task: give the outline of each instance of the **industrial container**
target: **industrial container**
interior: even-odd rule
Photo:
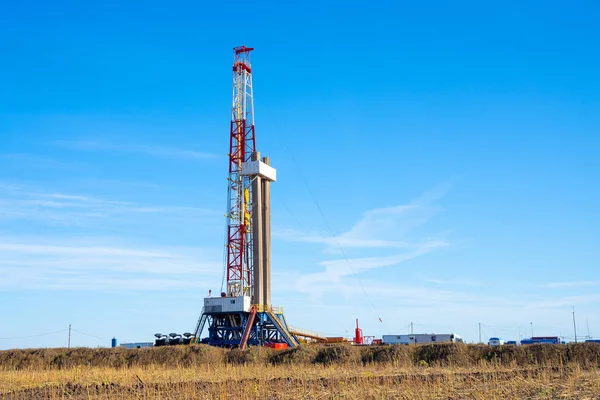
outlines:
[[[193,334],[192,334],[188,332],[183,334],[183,343],[184,345],[191,344],[191,343],[193,339]]]
[[[249,296],[240,296],[236,297],[210,297],[204,298],[204,313],[218,313],[245,312],[249,312],[251,305],[251,301]]]
[[[113,337],[111,341],[111,346],[112,348],[116,348],[117,346],[117,339]]]
[[[137,342],[133,343],[122,343],[120,346],[120,347],[132,349],[138,349],[148,347],[153,347],[154,343],[150,342]]]
[[[563,344],[566,342],[562,341],[560,337],[553,336],[549,336],[547,337],[533,337],[529,339],[525,339],[521,340],[521,344],[523,345],[534,344]]]
[[[450,342],[463,342],[462,338],[456,334],[451,333],[449,334],[418,334],[396,335],[382,335],[382,344],[408,344],[427,343]]]
[[[171,345],[176,345],[183,344],[183,338],[180,334],[176,333],[170,333],[169,335],[168,344]]]
[[[326,337],[325,339],[325,343],[333,344],[334,343],[345,343],[349,341],[346,338],[342,337]]]
[[[272,348],[276,350],[280,350],[288,348],[288,344],[286,343],[279,343],[269,342],[265,344],[265,348],[266,347]]]

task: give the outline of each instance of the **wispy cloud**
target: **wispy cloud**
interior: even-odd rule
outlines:
[[[215,154],[187,149],[150,145],[128,144],[121,144],[105,142],[93,140],[78,140],[74,141],[57,141],[50,143],[56,146],[72,150],[95,151],[113,151],[135,153],[151,156],[192,160],[203,160],[214,159],[219,157]]]
[[[325,269],[325,274],[335,280],[341,277],[373,269],[396,265],[432,251],[447,244],[436,244],[438,245],[427,246],[408,252],[386,256],[376,257],[351,258],[346,258],[328,261],[324,261],[320,263]]]
[[[436,240],[414,241],[404,240],[392,240],[361,236],[351,236],[345,233],[338,236],[332,236],[322,232],[310,232],[306,233],[292,229],[284,229],[275,231],[275,236],[286,241],[306,243],[323,244],[331,248],[337,248],[338,246],[344,248],[417,248],[448,245],[446,241],[442,239]]]
[[[416,227],[424,224],[440,209],[434,203],[445,195],[447,185],[442,185],[424,193],[408,205],[398,205],[390,207],[379,208],[366,211],[350,230],[334,236],[329,232],[304,232],[292,229],[275,230],[274,235],[281,239],[294,242],[324,244],[330,249],[339,247],[344,248],[426,248],[446,246],[448,243],[443,239],[433,239],[417,240],[404,237],[407,233]]]
[[[20,166],[36,167],[41,168],[53,167],[54,168],[64,168],[77,166],[81,168],[82,164],[78,163],[64,161],[51,158],[43,157],[34,154],[24,153],[8,153],[6,154],[0,154],[0,160],[4,160],[19,163]]]
[[[592,294],[583,294],[571,296],[557,296],[555,295],[550,298],[541,298],[536,301],[532,301],[531,307],[539,309],[544,308],[561,308],[570,307],[576,305],[594,304],[600,302],[600,294],[596,293]]]
[[[318,264],[324,268],[324,272],[311,273],[298,277],[295,283],[294,289],[298,292],[308,294],[315,301],[326,293],[330,294],[335,293],[348,293],[350,282],[346,278],[350,276],[359,274],[366,271],[386,267],[391,267],[429,252],[435,248],[428,249],[420,249],[405,253],[395,254],[389,256],[356,258],[346,259],[346,258],[321,262]],[[364,293],[364,287],[361,287],[359,291],[353,293]]]
[[[187,219],[201,216],[219,216],[221,212],[205,209],[192,207],[152,205],[121,201],[85,195],[40,190],[32,187],[0,183],[0,218],[34,220],[51,224],[72,225],[82,225],[89,219],[108,218],[121,218],[137,214],[158,214],[185,215]]]
[[[323,271],[304,275],[297,278],[295,286],[296,291],[310,295],[314,300],[330,290],[333,283],[334,290],[341,291],[349,284],[345,277],[380,268],[391,267],[450,245],[444,238],[433,238],[419,239],[410,234],[415,227],[425,224],[435,213],[437,208],[433,203],[443,197],[445,190],[437,189],[421,196],[409,204],[375,209],[365,212],[359,220],[347,231],[334,236],[323,232],[304,232],[292,230],[277,230],[275,235],[281,239],[294,242],[323,244],[328,253],[336,252],[344,257],[331,260],[325,260],[319,263]],[[368,251],[377,249],[377,255],[369,255]],[[351,251],[354,257],[346,256]]]
[[[531,297],[512,298],[491,293],[469,292],[452,288],[443,288],[410,284],[397,281],[366,279],[359,280],[347,278],[343,279],[339,282],[333,282],[327,279],[315,280],[310,282],[304,281],[302,276],[295,276],[296,280],[288,278],[279,280],[283,284],[278,284],[277,291],[283,291],[287,296],[290,291],[303,293],[302,301],[305,302],[307,298],[313,302],[319,303],[319,298],[325,293],[336,298],[354,299],[363,297],[373,299],[386,307],[401,304],[408,307],[462,307],[468,305],[475,305],[479,307],[522,307],[529,304],[533,304]],[[353,306],[357,303],[350,302]],[[380,299],[385,299],[384,303]]]
[[[0,238],[0,290],[29,289],[94,290],[130,289],[135,290],[168,290],[176,288],[202,287],[201,281],[207,277],[214,281],[221,272],[221,263],[218,249],[162,248],[149,248],[129,246],[117,246],[112,243],[102,245],[86,243],[85,237],[70,241],[51,241],[39,239]]]
[[[425,278],[424,281],[427,282],[442,286],[470,286],[477,287],[486,286],[487,284],[483,282],[475,280],[469,279],[445,279],[429,278]]]
[[[600,281],[596,280],[591,280],[587,281],[573,281],[555,282],[545,283],[540,285],[540,287],[549,288],[568,288],[581,287],[600,286]]]

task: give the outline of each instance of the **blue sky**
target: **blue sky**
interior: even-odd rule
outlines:
[[[573,336],[571,311],[575,305],[580,335],[600,336],[599,150],[600,146],[599,7],[594,1],[467,2],[335,2],[273,3],[121,2],[20,2],[5,5],[0,24],[0,207],[0,348],[66,345],[68,323],[74,326],[73,345],[106,346],[114,335],[122,342],[151,340],[154,333],[192,330],[208,290],[220,289],[223,260],[232,46],[255,46],[253,57],[257,144],[279,172],[273,188],[273,302],[284,307],[291,325],[332,335],[351,335],[355,318],[359,318],[365,335],[404,333],[412,320],[416,332],[456,332],[470,341],[478,339],[478,322],[483,323],[483,338],[498,336],[514,339],[531,334]],[[51,335],[6,339],[59,331]]]

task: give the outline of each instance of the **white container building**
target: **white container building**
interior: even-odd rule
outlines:
[[[251,305],[251,300],[249,296],[241,296],[237,297],[210,297],[204,298],[204,313],[217,313],[224,312],[222,313],[241,312],[249,312]]]
[[[132,343],[124,343],[120,344],[120,347],[131,349],[137,349],[149,347],[153,347],[155,343],[151,342],[136,342]]]
[[[395,335],[382,335],[382,344],[412,344],[429,343],[452,342],[456,342],[461,343],[463,342],[462,338],[458,335],[453,333],[447,334],[417,334]]]

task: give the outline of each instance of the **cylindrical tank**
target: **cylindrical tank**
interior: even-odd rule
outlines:
[[[111,341],[111,346],[112,348],[116,348],[117,346],[117,339],[113,337]]]
[[[355,339],[355,344],[363,344],[362,330],[359,327],[358,323],[358,319],[356,319]]]

